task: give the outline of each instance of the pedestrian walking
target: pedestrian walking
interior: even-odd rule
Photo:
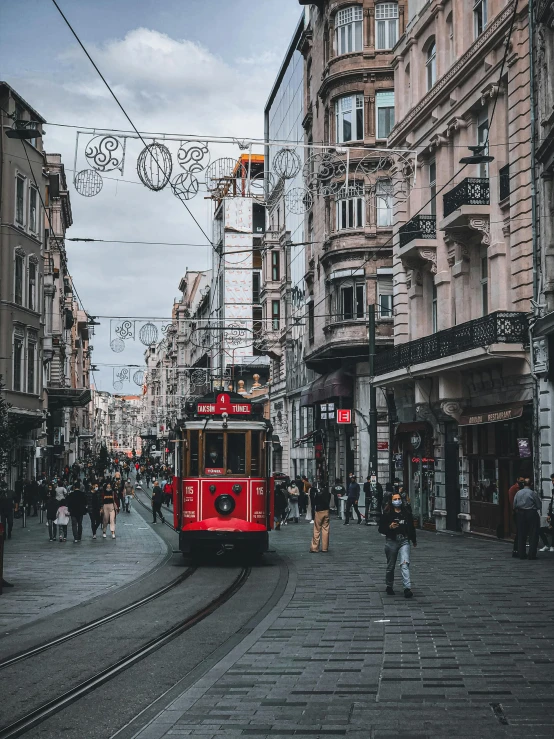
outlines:
[[[513,542],[512,557],[518,557],[518,545],[517,522],[517,515],[513,506],[515,497],[518,491],[524,487],[524,478],[520,475],[516,480],[516,481],[508,490],[508,496],[510,509],[512,513],[513,520],[516,527],[516,531]]]
[[[518,546],[518,555],[520,559],[525,559],[536,560],[539,535],[540,513],[542,506],[539,495],[530,487],[530,483],[526,480],[523,488],[518,491],[514,498],[514,508],[517,518]],[[526,554],[526,549],[527,539],[529,539],[529,555]]]
[[[0,520],[3,526],[4,532],[4,539],[11,539],[14,520],[14,492],[8,488],[6,483],[3,479],[0,483]]]
[[[287,505],[287,499],[284,488],[285,482],[282,480],[276,480],[274,484],[274,526],[275,530],[279,531],[284,518]]]
[[[339,477],[335,479],[335,484],[332,489],[332,494],[337,517],[340,517],[340,498],[346,495],[346,490]]]
[[[67,499],[67,506],[71,517],[72,531],[75,544],[81,542],[82,534],[82,528],[83,518],[87,510],[85,493],[81,490],[78,481],[73,485],[73,489]]]
[[[116,528],[116,516],[119,511],[119,507],[115,493],[110,482],[105,487],[102,497],[102,512],[103,538],[107,538],[107,527],[109,523],[112,539],[116,538],[115,532]]]
[[[391,503],[385,506],[379,526],[379,532],[385,535],[386,575],[386,594],[394,595],[393,586],[394,582],[395,567],[400,554],[400,568],[405,598],[414,597],[411,589],[410,566],[410,557],[411,551],[410,542],[417,547],[416,532],[410,507],[404,503],[400,494],[396,492],[392,495]]]
[[[298,523],[299,519],[299,505],[300,491],[295,480],[291,482],[287,489],[288,498],[289,504],[291,511],[290,518],[294,520],[295,523]]]
[[[59,503],[56,497],[56,491],[53,486],[49,486],[48,497],[46,503],[46,514],[48,527],[49,539],[51,543],[56,541],[57,528],[56,521],[58,515]]]
[[[167,479],[163,487],[165,505],[168,506],[172,503],[173,497],[173,488],[171,483],[169,479]]]
[[[330,524],[330,506],[331,494],[327,488],[322,489],[311,486],[314,492],[313,501],[314,522],[312,542],[310,549],[310,553],[318,553],[321,540],[321,552],[327,552],[329,548]]]
[[[153,525],[157,523],[156,517],[159,516],[163,524],[165,520],[162,513],[161,508],[163,500],[163,491],[156,479],[153,484],[152,499]]]
[[[66,503],[66,499],[62,499],[59,503],[55,523],[58,528],[59,536],[59,541],[64,543],[67,539],[67,531],[70,518],[69,510]]]
[[[56,493],[56,497],[59,502],[67,498],[68,494],[68,490],[67,489],[61,480],[59,480],[55,491]]]
[[[549,551],[554,553],[554,530],[553,526],[554,520],[554,492],[553,494],[548,508],[547,521],[547,525],[540,528],[539,533],[541,539],[544,545],[540,550],[542,552]],[[549,547],[547,535],[551,536],[550,545]]]
[[[130,480],[126,480],[124,488],[124,508],[127,513],[130,513],[130,508],[132,500],[135,495],[135,489]]]
[[[102,516],[101,511],[103,502],[103,498],[98,483],[94,483],[87,500],[87,505],[91,526],[92,538],[96,539],[97,531],[102,521]]]
[[[354,475],[352,475],[348,486],[344,525],[349,525],[349,521],[352,509],[353,507],[358,519],[358,524],[361,524],[362,520],[362,516],[359,511],[358,507],[358,503],[360,491],[360,487]]]

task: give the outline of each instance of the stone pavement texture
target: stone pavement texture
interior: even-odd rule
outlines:
[[[4,578],[14,584],[14,588],[5,588],[0,598],[0,634],[4,635],[19,627],[125,586],[139,578],[162,562],[167,557],[167,546],[137,512],[119,514],[116,523],[116,539],[102,539],[101,530],[97,534],[100,538],[92,540],[89,516],[84,517],[82,542],[74,545],[70,524],[66,543],[48,541],[48,527],[36,517],[27,518],[27,528],[22,528],[20,519],[15,521],[12,539],[5,542],[4,557]]]
[[[398,571],[396,597],[384,593],[384,540],[373,527],[343,525],[332,520],[331,548],[328,554],[308,554],[311,526],[305,523],[287,526],[282,532],[272,534],[272,544],[289,563],[289,582],[277,606],[239,645],[134,736],[140,739],[191,737],[348,737],[352,739],[450,739],[454,737],[497,739],[554,737],[554,606],[551,590],[554,555],[545,555],[537,562],[511,559],[511,546],[493,540],[420,532],[417,550],[412,549],[413,600],[404,600]]]

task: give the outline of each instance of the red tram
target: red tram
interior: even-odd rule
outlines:
[[[211,393],[197,402],[186,404],[186,418],[180,423],[176,443],[176,476],[174,482],[174,525],[179,534],[179,547],[183,554],[195,555],[203,550],[214,549],[220,553],[230,549],[249,554],[260,554],[268,550],[268,532],[273,526],[273,483],[269,476],[268,457],[267,452],[271,438],[271,426],[263,416],[263,407],[252,403],[237,393],[231,392]]]

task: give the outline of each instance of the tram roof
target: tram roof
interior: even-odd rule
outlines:
[[[201,418],[197,419],[189,420],[182,424],[182,429],[193,430],[203,430],[208,431],[221,430],[240,431],[255,430],[268,431],[268,423],[262,419],[257,421],[249,419],[239,420],[233,420],[229,419],[225,425],[222,419],[218,418]]]

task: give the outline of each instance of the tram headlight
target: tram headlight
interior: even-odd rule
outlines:
[[[209,491],[212,493],[215,493],[216,491],[216,486],[213,484],[212,483],[209,487]]]
[[[235,501],[232,496],[227,494],[223,494],[216,498],[214,504],[217,511],[220,515],[230,515],[233,511],[235,507]]]

